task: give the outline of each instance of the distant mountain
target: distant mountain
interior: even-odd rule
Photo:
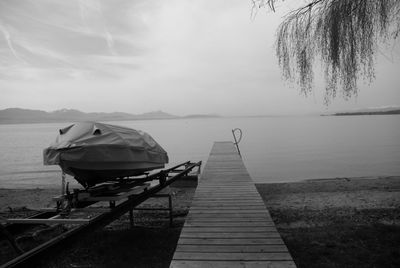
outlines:
[[[322,116],[346,116],[365,115],[385,115],[396,114],[400,114],[400,107],[381,107],[379,108],[369,108],[361,109],[350,111],[338,112],[331,114],[326,114]]]
[[[67,109],[63,109],[51,112],[47,112],[38,110],[34,110],[17,108],[9,108],[4,110],[0,110],[0,124],[15,123],[35,123],[58,122],[85,121],[115,121],[132,120],[155,119],[166,119],[179,118],[179,117],[160,111],[145,113],[136,115],[132,114],[119,112],[107,113],[85,113],[79,110]]]
[[[91,113],[86,113],[78,110],[70,109],[63,109],[50,112],[35,110],[16,108],[7,108],[9,109],[0,110],[0,124],[32,123],[66,122],[87,121],[113,121],[136,120],[170,119],[187,118],[210,117],[217,117],[217,115],[191,115],[182,117],[166,113],[162,111],[156,111],[140,114],[132,114],[120,112],[106,113],[97,112]]]
[[[220,115],[214,114],[191,114],[193,115],[188,115],[182,117],[184,118],[214,118],[221,117]]]
[[[141,114],[137,115],[136,116],[140,119],[167,119],[178,118],[179,116],[172,115],[161,111],[159,110],[160,111],[155,111]]]
[[[25,119],[29,120],[39,118],[43,118],[48,116],[48,113],[44,111],[15,108],[7,108],[9,109],[1,110],[0,113],[0,120],[7,119],[12,119],[21,120]]]

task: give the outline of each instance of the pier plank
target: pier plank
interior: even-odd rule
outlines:
[[[289,268],[294,268],[296,267],[293,261],[217,261],[219,262],[211,261],[197,261],[177,260],[173,260],[170,267],[173,268],[202,268],[206,267],[215,268],[223,268],[227,267],[234,268]]]
[[[236,222],[224,221],[220,222],[216,221],[188,221],[185,223],[185,227],[189,228],[190,227],[242,227],[240,226],[247,227],[266,227],[275,226],[273,222],[272,221],[268,222],[260,221],[262,222],[252,221],[239,222],[235,221]]]
[[[216,267],[260,267],[283,268],[295,268],[296,266],[291,257],[272,220],[270,215],[263,202],[232,142],[215,142],[205,166],[177,245],[170,267],[178,268],[183,267]]]
[[[211,253],[215,252],[226,253],[232,253],[236,252],[247,253],[251,253],[274,252],[287,252],[287,249],[285,245],[228,245],[182,245],[182,244],[177,247],[176,251],[181,252],[207,252]]]
[[[265,227],[259,227],[251,226],[245,227],[247,226],[233,227],[228,226],[220,227],[211,226],[197,227],[189,226],[185,225],[185,233],[202,232],[200,233],[208,232],[206,233],[215,232],[252,232],[256,233],[261,232],[276,232],[276,228],[273,226]]]
[[[268,261],[276,260],[285,261],[292,260],[291,255],[287,252],[271,252],[251,253],[229,252],[230,253],[222,252],[181,252],[177,251],[179,252],[175,252],[174,259],[177,260],[189,260],[187,259],[196,260],[217,260],[215,261],[225,260],[251,261],[263,260]]]
[[[188,244],[189,245],[247,245],[275,245],[284,244],[281,238],[233,238],[229,239],[213,238],[180,238],[179,241],[178,245]]]
[[[180,238],[228,238],[226,239],[235,238],[280,238],[280,237],[279,233],[275,232],[259,232],[255,233],[249,232],[209,232],[211,233],[205,232],[192,232],[194,233],[188,232],[182,232],[180,236]]]

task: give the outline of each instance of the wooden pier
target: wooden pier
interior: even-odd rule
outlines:
[[[216,142],[213,147],[204,169],[188,215],[180,236],[170,267],[176,268],[187,267],[268,267],[274,268],[283,267],[288,268],[296,267],[267,210],[257,190],[232,142]]]

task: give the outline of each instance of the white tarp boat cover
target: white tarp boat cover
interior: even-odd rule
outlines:
[[[124,127],[94,122],[83,122],[73,124],[63,129],[60,129],[56,141],[43,151],[44,165],[60,165],[65,173],[75,176],[82,185],[85,180],[96,180],[96,177],[106,177],[115,177],[132,174],[136,171],[144,171],[164,167],[164,164],[168,163],[168,156],[166,151],[148,134],[144,132]],[[96,184],[98,181],[93,181],[88,184]],[[96,174],[86,172],[95,170]],[[110,171],[115,171],[111,174],[103,171]]]

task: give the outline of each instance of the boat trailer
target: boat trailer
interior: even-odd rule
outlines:
[[[148,199],[154,197],[168,197],[169,208],[155,208],[154,210],[169,210],[170,226],[172,223],[172,202],[170,194],[158,193],[174,182],[192,176],[198,176],[201,168],[201,161],[194,163],[188,161],[153,174],[146,174],[132,178],[122,178],[121,180],[103,184],[86,189],[75,189],[70,193],[67,184],[65,193],[59,196],[53,198],[57,205],[55,209],[42,209],[39,213],[27,218],[5,219],[6,223],[4,226],[0,224],[0,234],[4,236],[10,243],[19,256],[0,266],[1,268],[6,267],[19,267],[28,265],[28,262],[41,256],[52,249],[73,241],[74,238],[79,237],[94,230],[105,226],[129,212],[130,225],[132,228],[134,224],[133,217],[133,210],[143,210],[147,208],[135,208]],[[29,225],[36,224],[65,224],[72,227],[65,232],[34,248],[28,251],[24,252],[19,248],[15,240],[8,230],[16,226],[23,224]],[[108,207],[100,207],[95,205],[101,202],[108,202]],[[197,166],[197,171],[192,170]]]

